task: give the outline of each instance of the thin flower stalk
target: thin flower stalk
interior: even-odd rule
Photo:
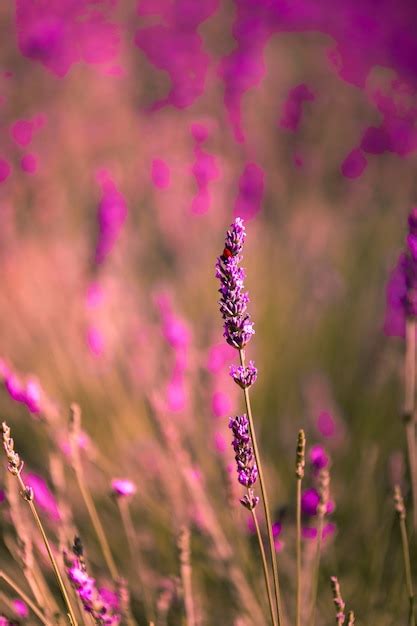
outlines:
[[[318,489],[320,500],[317,508],[318,520],[315,561],[314,565],[312,586],[311,607],[311,625],[315,626],[316,616],[316,607],[319,577],[322,541],[324,522],[324,518],[329,500],[329,490],[330,476],[328,470],[324,468],[320,472],[318,478]]]
[[[33,548],[30,529],[27,526],[25,518],[22,514],[20,507],[20,498],[18,492],[18,487],[13,475],[9,472],[7,476],[6,485],[7,498],[9,506],[11,518],[17,535],[17,543],[12,552],[22,568],[23,573],[30,588],[37,604],[41,609],[47,618],[52,619],[53,614],[59,610],[42,574],[36,564],[33,554]]]
[[[186,620],[187,626],[196,626],[195,611],[192,587],[192,573],[191,558],[190,535],[189,529],[185,526],[183,526],[180,531],[178,538],[178,545],[180,561],[180,570],[183,589]]]
[[[3,433],[3,443],[8,461],[8,471],[17,478],[23,499],[28,502],[29,507],[34,518],[41,535],[53,569],[63,601],[67,611],[67,617],[71,626],[78,626],[64,583],[41,521],[34,503],[34,494],[32,489],[24,484],[21,474],[23,467],[23,462],[14,449],[14,442],[10,435],[10,429],[4,421],[2,425]]]
[[[264,580],[267,594],[270,613],[272,624],[275,626],[276,622],[275,612],[273,606],[273,602],[268,571],[268,566],[264,546],[256,513],[254,506],[249,510],[251,510],[252,518],[255,526],[258,543],[261,555],[263,570]],[[248,492],[248,498],[251,496]]]
[[[346,616],[345,613],[345,603],[341,595],[340,586],[337,577],[333,576],[330,580],[331,580],[331,585],[333,597],[333,601],[335,606],[336,612],[336,622],[337,626],[344,626]]]
[[[249,430],[249,423],[248,418],[246,414],[230,419],[229,427],[232,429],[234,437],[232,444],[235,454],[235,458],[237,466],[238,482],[242,485],[246,487],[247,493],[240,499],[240,503],[251,512],[257,529],[257,536],[261,555],[268,600],[271,616],[273,626],[275,626],[276,622],[274,606],[270,589],[270,585],[268,569],[263,542],[258,523],[255,513],[255,509],[259,502],[259,498],[251,488],[257,480],[258,476],[258,471],[254,456],[253,446]]]
[[[406,435],[409,466],[412,492],[413,508],[413,525],[415,530],[417,530],[417,457],[415,427],[415,388],[416,366],[416,319],[409,317],[406,321],[405,348],[404,377],[404,420]]]
[[[72,463],[81,495],[83,499],[94,529],[105,560],[113,580],[117,580],[119,576],[118,570],[114,560],[102,525],[93,500],[85,479],[80,456],[78,442],[78,436],[80,431],[81,419],[81,414],[80,409],[77,404],[72,404],[70,410],[70,427],[71,455]]]
[[[138,577],[145,609],[146,615],[151,617],[153,614],[153,610],[148,595],[145,590],[145,586],[141,572],[140,560],[138,564],[138,543],[135,530],[132,519],[129,506],[129,498],[120,494],[115,496],[117,503],[125,534],[128,542],[131,559]]]
[[[394,490],[394,504],[399,519],[401,535],[403,554],[405,577],[407,592],[409,603],[409,626],[416,626],[415,611],[415,599],[413,587],[411,570],[409,546],[406,524],[406,511],[400,487],[397,485]]]
[[[296,506],[296,553],[297,569],[296,592],[296,626],[300,626],[301,622],[301,502],[302,480],[304,476],[305,466],[305,447],[306,443],[304,430],[300,430],[298,436],[296,458],[296,475],[297,483]]]
[[[40,609],[36,605],[30,597],[23,591],[19,585],[2,570],[0,570],[0,579],[4,580],[7,585],[12,589],[13,589],[15,593],[21,597],[21,598],[41,622],[46,626],[48,626],[48,621]]]
[[[270,514],[270,510],[266,487],[256,436],[248,387],[243,389],[248,418],[250,435],[253,444],[253,448],[256,465],[258,470],[259,480],[265,517],[267,528],[270,556],[272,564],[272,568],[274,587],[275,600],[277,609],[278,626],[283,625],[282,615],[282,611],[279,580],[276,553],[272,531],[272,523]],[[245,352],[243,348],[239,350],[241,367],[245,367]]]

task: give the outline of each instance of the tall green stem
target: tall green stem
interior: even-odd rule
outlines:
[[[249,394],[248,388],[244,388],[244,393],[250,433],[252,441],[255,459],[258,470],[261,491],[264,511],[267,528],[270,554],[272,565],[275,599],[277,607],[278,626],[283,625],[280,591],[278,573],[276,554],[272,532],[272,526],[270,514],[269,505],[263,473],[262,465],[260,459],[253,419]],[[245,366],[245,354],[244,349],[239,349],[240,361],[242,366]]]
[[[268,566],[266,558],[265,551],[260,530],[258,521],[256,513],[254,507],[251,511],[256,531],[258,542],[262,560],[263,571],[264,575],[264,579],[267,593],[271,619],[273,626],[277,625],[276,624],[276,620],[272,597],[268,570]]]

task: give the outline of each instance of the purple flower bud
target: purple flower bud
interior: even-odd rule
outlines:
[[[312,516],[316,515],[318,506],[320,501],[320,497],[316,489],[311,488],[303,491],[301,499],[301,507],[302,511],[305,515]]]
[[[257,376],[257,369],[255,366],[253,361],[249,361],[248,366],[236,366],[232,365],[230,368],[230,375],[239,386],[243,389],[250,387],[256,380]]]
[[[114,479],[111,483],[111,487],[113,494],[119,497],[123,497],[130,496],[134,495],[136,492],[136,488],[135,484],[131,481],[127,479]]]
[[[244,495],[240,500],[241,504],[246,508],[249,510],[253,510],[257,505],[259,502],[259,497],[255,496],[253,490],[249,489],[247,494]]]
[[[309,452],[309,459],[314,469],[318,470],[322,469],[328,465],[329,459],[324,449],[321,445],[313,445]]]
[[[19,598],[17,598],[12,601],[13,610],[18,617],[24,618],[24,619],[28,617],[29,613],[29,611],[28,607],[24,601]]]

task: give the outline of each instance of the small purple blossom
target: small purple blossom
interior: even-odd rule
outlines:
[[[303,491],[301,499],[301,508],[304,515],[311,517],[317,515],[320,502],[320,496],[318,491],[314,488],[310,488]],[[334,512],[335,508],[335,504],[333,500],[329,500],[325,505],[325,514],[329,515]]]
[[[243,506],[249,510],[253,510],[257,505],[259,502],[259,497],[254,495],[254,493],[252,489],[248,489],[248,493],[243,496],[240,500],[240,501]]]
[[[69,579],[83,605],[84,610],[92,616],[96,623],[102,626],[118,626],[121,621],[121,616],[118,611],[118,607],[115,607],[113,601],[109,601],[108,592],[106,589],[104,593],[98,590],[96,580],[88,575],[86,570],[84,561],[74,557],[69,560],[68,555],[65,555],[67,565],[66,572]]]
[[[315,445],[310,448],[309,454],[309,458],[310,462],[315,470],[320,470],[324,468],[328,465],[329,461],[328,455],[326,453],[325,449],[320,445]]]
[[[135,495],[136,491],[136,485],[131,481],[127,479],[114,479],[111,483],[111,487],[113,494],[119,497],[123,497]]]
[[[248,342],[255,332],[250,317],[246,312],[249,296],[244,290],[245,271],[239,265],[241,258],[241,254],[246,235],[242,219],[237,217],[226,234],[224,251],[218,258],[216,264],[216,276],[220,281],[221,286],[219,290],[221,297],[219,302],[221,314],[224,320],[224,336],[229,344],[237,349],[242,349]]]
[[[386,291],[386,300],[387,304],[384,327],[386,335],[400,336],[404,336],[405,322],[407,318],[412,319],[417,318],[417,207],[414,207],[409,215],[408,220],[409,231],[406,241],[405,251],[400,254],[396,265],[390,276]]]
[[[230,368],[230,374],[236,383],[243,389],[250,387],[257,379],[257,369],[255,366],[253,361],[249,361],[249,364],[246,366],[238,366],[232,365]]]
[[[16,615],[21,618],[27,618],[29,614],[29,610],[28,607],[24,601],[19,598],[14,598],[12,602],[13,609]]]
[[[235,457],[237,465],[238,480],[244,487],[251,487],[256,481],[258,476],[258,472],[253,452],[249,429],[249,424],[246,414],[234,418],[230,418],[229,426],[232,430],[234,437],[232,444],[235,453]]]

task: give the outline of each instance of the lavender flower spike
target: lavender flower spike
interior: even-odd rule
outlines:
[[[236,383],[243,389],[250,387],[256,380],[257,376],[257,369],[255,366],[253,361],[249,361],[249,364],[246,366],[236,366],[232,365],[230,368],[230,374]]]
[[[230,418],[229,426],[232,430],[234,437],[232,444],[235,453],[235,457],[237,464],[238,482],[244,486],[249,488],[256,482],[258,475],[258,471],[254,457],[251,440],[249,432],[249,423],[246,414],[234,418]]]
[[[237,217],[226,234],[224,251],[218,258],[216,264],[216,276],[220,281],[221,285],[219,291],[221,295],[219,302],[221,314],[224,320],[224,336],[229,344],[237,349],[242,349],[248,343],[255,331],[249,315],[246,311],[249,300],[249,296],[244,290],[245,271],[239,265],[246,235],[242,219]]]

